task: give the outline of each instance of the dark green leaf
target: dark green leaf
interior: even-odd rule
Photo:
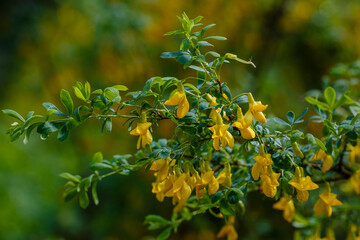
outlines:
[[[43,123],[38,126],[37,131],[39,134],[43,134],[48,135],[50,133],[58,131],[63,125],[64,127],[65,122],[52,122],[48,121]]]
[[[69,134],[69,130],[66,124],[60,129],[60,131],[58,133],[57,138],[59,141],[63,141],[67,139]]]
[[[287,119],[291,125],[294,123],[295,118],[295,114],[291,111],[288,111],[286,115]]]

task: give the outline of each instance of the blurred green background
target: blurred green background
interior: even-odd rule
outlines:
[[[209,34],[226,36],[229,40],[216,44],[216,51],[222,53],[231,52],[244,59],[252,57],[257,69],[235,63],[222,67],[222,81],[227,81],[232,88],[232,94],[252,91],[257,98],[270,105],[267,113],[282,117],[290,109],[299,115],[306,105],[303,99],[307,90],[321,87],[321,78],[336,62],[350,63],[360,58],[360,0],[255,0],[198,0],[194,1],[172,0],[129,0],[125,1],[107,0],[14,0],[0,2],[0,109],[11,108],[24,115],[32,109],[41,114],[45,112],[41,102],[52,102],[59,106],[59,91],[63,88],[72,91],[71,86],[77,81],[89,81],[95,89],[122,83],[132,90],[140,89],[146,80],[153,76],[174,76],[180,78],[195,74],[194,69],[183,70],[179,63],[158,58],[163,51],[176,51],[180,40],[176,37],[163,37],[164,33],[179,27],[176,16],[185,11],[191,17],[204,16],[204,24],[217,23],[216,27],[209,30]],[[88,163],[94,153],[100,150],[107,159],[114,154],[134,153],[136,137],[130,136],[120,122],[114,121],[113,133],[105,135],[100,134],[100,123],[90,119],[85,126],[77,128],[66,142],[60,143],[53,136],[45,143],[35,135],[26,146],[20,141],[10,143],[5,133],[12,120],[4,115],[0,117],[0,239],[146,239],[154,233],[148,232],[143,224],[145,215],[155,212],[169,219],[172,207],[169,200],[159,204],[151,192],[152,175],[141,172],[127,177],[117,176],[104,180],[98,186],[101,205],[83,211],[74,200],[68,204],[62,201],[63,179],[57,176],[62,172],[78,173],[84,176],[88,174]],[[280,212],[271,209],[272,201],[256,193],[248,200],[249,209],[245,216],[237,218],[239,239],[291,239],[293,228],[283,220]],[[204,214],[181,226],[179,234],[170,239],[214,239],[223,222]],[[169,136],[167,124],[163,124],[157,138]]]

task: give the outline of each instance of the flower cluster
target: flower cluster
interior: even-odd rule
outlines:
[[[206,187],[209,195],[215,194],[218,190],[220,185],[231,187],[231,169],[230,164],[227,163],[222,171],[215,178],[214,172],[210,167],[209,162],[202,162],[200,167],[201,175],[192,167],[188,164],[184,166],[184,171],[182,172],[181,168],[175,164],[176,160],[169,159],[159,159],[153,162],[149,170],[155,171],[156,180],[152,185],[153,187],[152,192],[156,194],[156,197],[161,203],[164,199],[164,197],[173,197],[173,205],[177,204],[173,212],[180,212],[185,206],[186,202],[191,195],[192,192],[195,188],[197,199],[201,199],[206,192]]]

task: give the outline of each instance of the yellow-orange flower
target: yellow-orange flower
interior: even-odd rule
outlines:
[[[298,200],[302,202],[306,202],[308,199],[309,195],[308,191],[311,190],[317,189],[319,186],[313,182],[309,176],[304,177],[303,169],[299,167],[297,167],[295,172],[295,176],[291,181],[290,179],[289,184],[296,188],[297,192],[297,196]]]
[[[172,97],[163,104],[172,106],[177,105],[178,105],[177,113],[177,117],[182,118],[189,112],[189,104],[185,94],[184,89],[181,83],[182,82],[178,82],[178,89]]]
[[[240,107],[238,107],[237,112],[237,120],[231,125],[239,129],[241,133],[241,136],[245,139],[252,139],[255,137],[255,133],[253,129],[251,129],[249,124],[247,124],[243,115],[242,111]]]
[[[188,198],[190,197],[192,191],[191,187],[188,182],[189,178],[190,178],[189,173],[182,173],[175,181],[172,188],[173,194],[173,204],[179,203],[178,204],[174,209],[174,212],[180,212],[184,207]]]
[[[234,224],[235,220],[234,216],[229,216],[228,222],[222,227],[220,231],[217,235],[217,238],[221,238],[227,236],[227,240],[234,240],[238,239],[238,235],[234,227]]]
[[[291,196],[286,195],[282,197],[281,198],[281,199],[273,205],[273,208],[279,210],[283,210],[283,215],[284,219],[288,222],[292,222],[295,212],[295,208],[294,203]]]
[[[153,163],[150,168],[150,170],[159,172],[157,174],[157,175],[159,182],[161,182],[165,180],[169,173],[169,167],[174,165],[175,163],[176,162],[171,160],[173,159],[168,158],[166,159],[159,159],[153,162]]]
[[[359,195],[360,193],[360,169],[358,170],[354,173],[350,179],[350,182],[353,187],[354,190],[357,195]]]
[[[175,175],[172,174],[168,175],[166,179],[160,182],[158,177],[157,174],[159,173],[155,173],[155,175],[157,178],[155,182],[153,183],[152,184],[152,193],[155,193],[156,195],[157,200],[161,202],[163,201],[165,196],[168,197],[172,197],[173,195],[172,191],[171,190],[173,186],[173,183],[175,179]]]
[[[151,144],[153,140],[152,136],[149,129],[152,123],[146,122],[146,118],[144,113],[142,116],[142,119],[140,123],[137,123],[137,127],[130,132],[131,135],[139,136],[139,138],[137,144],[137,149],[141,148],[140,147],[140,144],[144,149],[146,145],[147,144]]]
[[[350,163],[360,162],[360,140],[357,140],[357,144],[356,146],[352,146],[350,143],[348,146],[350,153],[349,151],[348,159]]]
[[[201,175],[201,177],[198,181],[196,185],[196,193],[197,199],[199,199],[205,194],[206,186],[208,186],[208,194],[211,195],[215,193],[216,193],[219,188],[219,184],[217,180],[214,176],[214,172],[210,170]]]
[[[225,167],[216,178],[217,182],[222,185],[226,186],[231,187],[231,176],[232,178],[231,168],[229,163],[227,163],[226,162]]]
[[[251,125],[253,116],[258,122],[262,123],[266,123],[267,122],[265,117],[262,111],[267,110],[265,109],[269,106],[268,105],[264,105],[260,102],[262,101],[255,101],[251,93],[248,93],[248,96],[249,108],[245,115],[245,120],[249,126],[250,125]]]
[[[278,179],[280,175],[280,173],[277,173],[273,172],[271,166],[269,166],[265,169],[267,169],[266,173],[261,175],[261,180],[262,180],[261,184],[261,188],[264,194],[268,197],[272,198],[276,195],[277,189],[277,188],[279,185]]]
[[[312,158],[311,161],[318,161],[322,160],[322,172],[324,173],[330,170],[333,164],[333,159],[331,155],[327,155],[321,148]]]
[[[337,195],[331,192],[330,186],[327,182],[326,186],[323,191],[319,196],[319,198],[315,204],[314,207],[314,211],[317,216],[321,216],[325,211],[326,216],[329,217],[332,215],[332,206],[337,206],[342,205],[342,201],[341,203],[336,197]]]
[[[265,174],[266,170],[266,167],[271,165],[273,162],[270,154],[266,154],[264,150],[264,146],[262,144],[259,149],[259,153],[258,155],[254,157],[254,159],[256,162],[252,168],[251,173],[253,178],[257,181],[259,178],[260,174]]]
[[[224,147],[228,144],[230,148],[232,148],[234,144],[234,140],[233,136],[226,130],[231,126],[229,125],[223,124],[222,118],[221,117],[219,113],[217,113],[217,121],[216,125],[213,126],[208,129],[213,132],[212,139],[213,137],[213,146],[216,150],[220,150],[220,143],[221,141],[221,146]]]

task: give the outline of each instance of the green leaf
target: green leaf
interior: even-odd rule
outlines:
[[[157,240],[164,240],[168,239],[169,235],[170,236],[172,229],[172,227],[169,227],[162,232],[160,234],[157,238]]]
[[[37,131],[39,134],[43,134],[48,135],[50,133],[58,131],[65,123],[63,122],[50,122],[48,121],[43,123],[38,126]]]
[[[329,107],[326,103],[321,102],[312,97],[306,97],[305,100],[311,104],[314,105],[316,105],[319,109],[327,111],[331,111]]]
[[[111,170],[114,168],[110,165],[105,163],[90,163],[90,169],[93,170]]]
[[[127,91],[128,89],[126,86],[122,85],[114,85],[116,86],[111,86],[114,88],[120,91]]]
[[[60,141],[65,141],[68,137],[69,133],[69,129],[68,129],[67,125],[64,125],[60,130],[58,133],[57,138]]]
[[[64,201],[67,202],[73,199],[78,193],[77,188],[75,187],[71,187],[73,188],[68,188],[64,191],[63,196]]]
[[[210,28],[216,25],[217,24],[212,24],[205,26],[201,31],[200,36],[199,34],[199,39],[202,39],[203,36],[206,31]]]
[[[193,65],[191,65],[188,67],[197,71],[204,72],[206,73],[206,71],[200,67]]]
[[[105,128],[105,132],[108,133],[110,133],[112,130],[112,119],[110,118],[106,118],[103,122],[102,129],[101,127],[101,131],[102,133],[104,128]]]
[[[68,91],[67,91],[63,89],[62,89],[60,93],[60,99],[63,104],[66,108],[70,116],[71,114],[72,116],[74,106],[73,103],[72,99]]]
[[[209,39],[222,40],[220,41],[227,40],[227,38],[222,36],[209,36],[205,38],[204,39],[204,40]]]
[[[102,95],[103,94],[103,90],[101,89],[96,89],[98,90],[94,90],[91,94],[97,94]]]
[[[62,172],[59,176],[69,181],[76,182],[74,183],[79,183],[81,179],[82,178],[78,175],[75,176],[69,173],[65,172],[63,174]]]
[[[95,181],[92,186],[92,189],[91,189],[93,200],[95,205],[98,205],[99,203],[99,201],[97,191],[96,189],[97,185],[97,183],[99,182]]]
[[[319,139],[315,137],[316,144],[323,150],[326,151],[326,147],[325,146],[320,139]]]
[[[220,57],[220,54],[216,52],[212,51],[208,51],[210,52],[205,53],[205,56],[209,54],[210,55],[217,58]]]
[[[294,112],[290,111],[286,114],[287,119],[291,125],[294,123],[295,116]]]
[[[86,102],[87,101],[86,98],[80,90],[79,88],[74,86],[73,89],[74,87],[74,92],[76,96],[77,97],[82,100]]]
[[[91,87],[89,82],[86,82],[85,85],[85,96],[87,101],[90,97],[91,93]]]
[[[87,192],[82,188],[80,191],[79,199],[80,207],[84,209],[86,209],[87,208],[89,204],[89,200]]]
[[[103,156],[101,152],[96,152],[93,157],[92,159],[92,163],[101,163],[103,159]]]
[[[160,58],[176,58],[185,54],[190,55],[186,52],[183,52],[179,51],[181,52],[163,52],[160,56]]]
[[[178,34],[182,34],[185,32],[182,30],[173,30],[175,31],[171,31],[164,34],[166,36],[168,36]]]
[[[103,92],[104,97],[105,97],[111,101],[116,97],[119,96],[119,90],[115,89],[117,88],[112,87],[108,87],[104,89],[104,94]]]
[[[193,85],[189,83],[187,83],[183,84],[184,87],[188,87],[195,91],[197,94],[201,94],[201,92]]]
[[[275,117],[271,118],[271,120],[279,124],[283,125],[290,126],[290,124],[286,122],[279,118]]]
[[[332,109],[335,103],[336,98],[336,94],[335,90],[331,87],[327,87],[324,92],[324,95],[327,102],[330,108]]]
[[[9,116],[17,119],[21,121],[21,122],[25,122],[25,120],[20,114],[13,110],[9,109],[6,109],[2,110],[3,113]]]

